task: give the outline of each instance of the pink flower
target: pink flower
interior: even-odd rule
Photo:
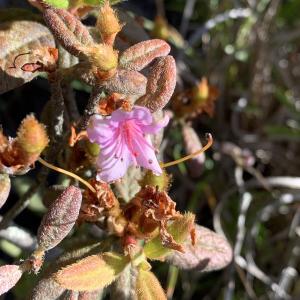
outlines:
[[[153,148],[149,134],[155,134],[168,124],[170,118],[166,117],[159,123],[154,123],[151,113],[147,108],[139,106],[134,106],[131,112],[127,112],[121,109],[114,111],[110,117],[103,117],[99,115],[95,115],[90,118],[89,124],[87,131],[89,140],[100,145],[100,153],[97,162],[98,171],[97,180],[111,182],[123,177],[129,166],[141,166],[151,170],[158,175],[162,173],[161,168],[157,160],[154,147]]]

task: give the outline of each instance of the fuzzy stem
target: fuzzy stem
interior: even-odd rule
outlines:
[[[71,172],[55,166],[47,162],[40,157],[38,159],[39,162],[47,167],[56,171],[62,173],[75,179],[79,181],[92,191],[94,193],[96,193],[96,191],[90,183],[89,183],[85,180],[79,176]]]
[[[166,163],[162,163],[159,165],[163,168],[169,167],[183,162],[193,158],[196,156],[197,156],[204,152],[211,147],[213,143],[213,139],[211,134],[207,134],[207,137],[208,141],[206,145],[204,147],[197,151],[191,154],[181,158],[177,160]]]

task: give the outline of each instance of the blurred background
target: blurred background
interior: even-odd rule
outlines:
[[[154,270],[171,299],[227,299],[300,299],[300,204],[300,0],[294,0],[142,0],[128,0],[117,5],[118,10],[130,12],[130,16],[140,30],[128,34],[141,40],[149,37],[165,39],[171,44],[178,70],[177,87],[168,110],[174,116],[172,126],[168,129],[162,146],[165,150],[165,161],[179,158],[205,142],[205,133],[212,133],[215,143],[210,151],[188,163],[173,167],[170,171],[173,175],[173,186],[170,193],[181,211],[190,210],[196,212],[198,223],[226,236],[232,245],[234,253],[234,262],[224,270],[210,273],[185,272],[161,263],[154,264]],[[0,96],[0,123],[4,125],[6,133],[13,136],[20,122],[28,112],[34,112],[38,117],[49,96],[49,86],[45,79],[39,78],[23,86]],[[27,248],[14,244],[4,231],[0,231],[0,263],[12,262],[30,252],[41,216],[45,209],[38,195],[32,199],[29,207],[16,218],[15,222],[27,231],[32,241]],[[5,214],[17,198],[27,190],[36,173],[32,172],[27,176],[15,178],[13,192],[0,214]],[[31,287],[33,280],[30,276],[18,285],[5,299],[24,299],[24,291]],[[74,83],[78,107],[82,110],[88,98],[89,87]],[[26,7],[37,13],[25,0],[0,0],[0,8],[13,7]],[[90,16],[84,22],[91,25],[95,20]]]

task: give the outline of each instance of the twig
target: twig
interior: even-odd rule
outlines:
[[[96,113],[97,111],[97,106],[99,101],[101,97],[102,89],[98,87],[93,87],[91,94],[86,107],[84,111],[83,115],[80,122],[78,126],[79,129],[82,130],[86,129],[90,116]]]
[[[185,6],[183,13],[183,14],[180,26],[180,32],[183,37],[185,37],[186,34],[188,29],[190,18],[191,18],[193,13],[194,7],[196,0],[187,0]]]
[[[13,224],[6,228],[7,229],[0,230],[0,238],[2,238],[14,244],[24,250],[28,252],[32,252],[36,247],[37,243],[36,238],[30,234],[27,230],[24,229],[19,226]]]
[[[219,24],[226,21],[230,19],[247,18],[251,16],[252,12],[251,9],[247,8],[236,8],[231,10],[224,13],[220,14],[209,20],[192,34],[187,43],[191,46],[195,46],[197,42],[201,39],[202,35]]]
[[[240,209],[237,224],[238,231],[237,229],[236,239],[234,247],[234,262],[236,259],[236,257],[240,256],[240,255],[245,237],[246,231],[245,224],[247,211],[252,201],[252,197],[250,193],[246,192],[243,177],[243,169],[240,167],[235,167],[235,178],[241,197]],[[235,268],[233,263],[230,269],[229,279],[227,289],[225,293],[225,300],[229,300],[233,299],[233,295],[235,287],[235,282],[234,278]]]
[[[13,219],[17,216],[29,205],[31,197],[36,193],[39,187],[39,185],[38,184],[34,184],[34,185],[30,187],[28,191],[21,197],[19,199],[14,205],[3,217],[3,218],[0,223],[0,229],[2,229],[6,228]]]

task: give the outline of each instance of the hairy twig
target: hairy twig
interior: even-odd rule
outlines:
[[[97,105],[100,99],[102,91],[102,89],[98,87],[93,87],[91,94],[86,107],[84,111],[83,115],[79,124],[78,127],[79,128],[82,130],[86,129],[90,116],[96,113]]]

